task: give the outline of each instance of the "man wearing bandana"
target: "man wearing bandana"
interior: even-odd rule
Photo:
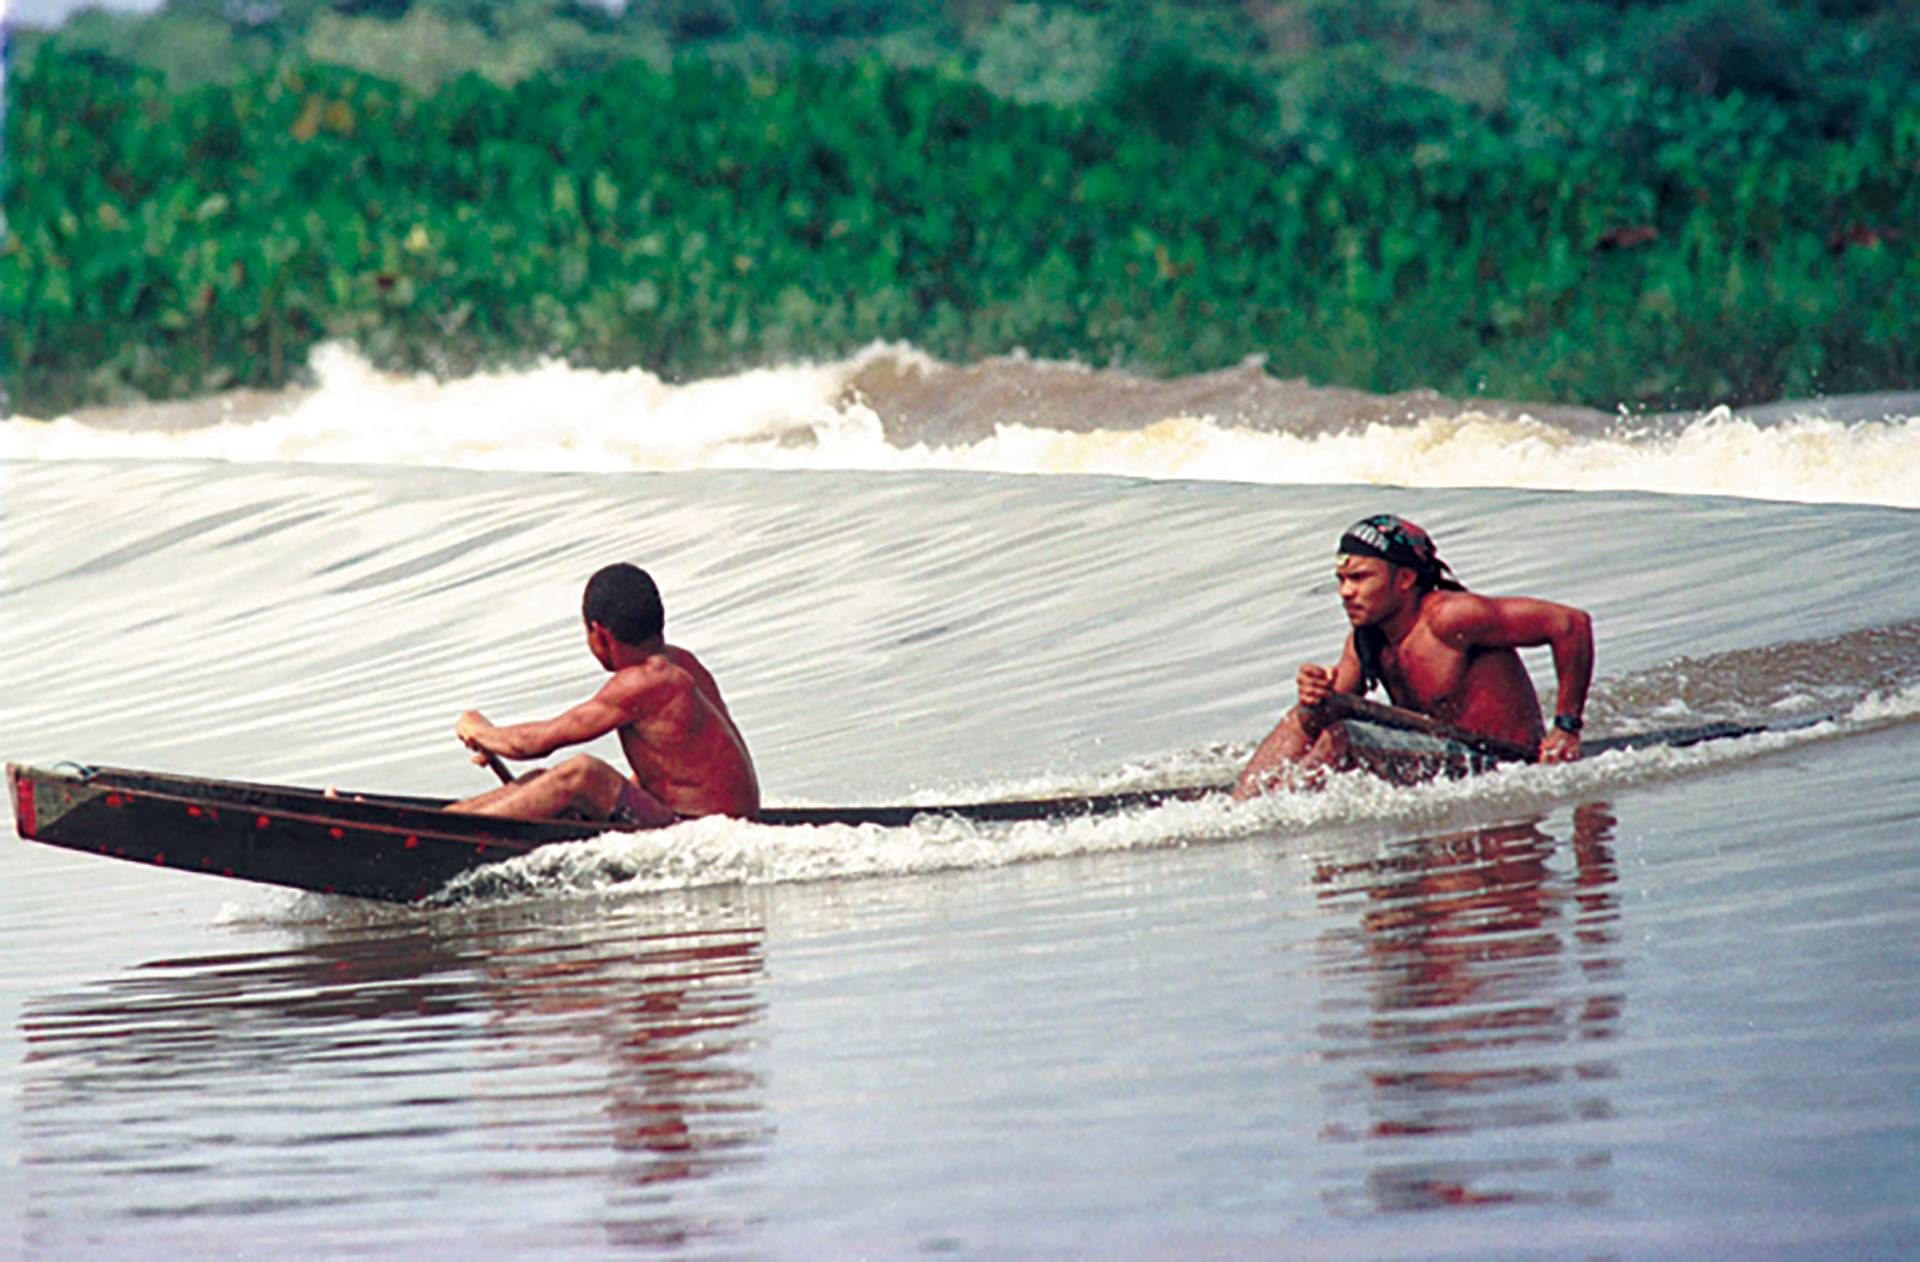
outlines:
[[[1308,663],[1296,676],[1299,700],[1261,744],[1238,779],[1235,797],[1246,798],[1290,782],[1291,769],[1344,769],[1355,762],[1345,726],[1319,709],[1332,692],[1363,695],[1383,683],[1391,702],[1473,733],[1535,748],[1540,762],[1569,762],[1580,757],[1580,732],[1593,661],[1591,618],[1580,609],[1527,597],[1489,597],[1468,592],[1439,557],[1431,537],[1417,525],[1388,513],[1358,521],[1340,540],[1335,572],[1340,597],[1353,631],[1333,669]],[[1559,682],[1552,724],[1544,723],[1538,696],[1517,649],[1550,645]]]

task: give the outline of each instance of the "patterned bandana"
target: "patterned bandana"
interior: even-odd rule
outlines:
[[[1413,569],[1419,574],[1423,586],[1453,591],[1466,591],[1465,586],[1455,578],[1447,564],[1438,557],[1436,546],[1426,531],[1417,525],[1392,514],[1379,514],[1364,519],[1349,528],[1339,541],[1338,554],[1378,558],[1392,564]]]

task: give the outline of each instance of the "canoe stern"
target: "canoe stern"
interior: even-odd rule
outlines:
[[[82,776],[9,763],[5,768],[17,835],[24,839],[40,840],[70,812],[91,802],[100,794]]]
[[[31,779],[23,774],[17,765],[7,764],[6,771],[15,814],[16,828],[19,836],[31,840],[35,835],[37,827],[37,814],[34,789]]]

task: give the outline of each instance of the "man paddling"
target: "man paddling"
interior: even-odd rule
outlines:
[[[634,775],[629,777],[597,757],[582,752],[549,769],[535,771],[497,789],[447,808],[454,811],[532,819],[568,817],[653,828],[684,818],[716,814],[753,818],[760,808],[759,789],[751,757],[711,675],[690,651],[664,642],[664,611],[657,587],[646,571],[622,562],[599,569],[587,583],[582,605],[589,651],[613,676],[589,699],[550,720],[496,726],[475,710],[460,717],[455,732],[484,766],[491,758],[533,759],[616,732]]]
[[[1332,693],[1361,696],[1383,682],[1393,703],[1471,733],[1536,750],[1540,762],[1572,761],[1580,756],[1580,732],[1593,661],[1591,619],[1584,611],[1528,597],[1487,597],[1468,592],[1440,559],[1431,537],[1417,525],[1388,513],[1357,522],[1340,540],[1335,574],[1352,632],[1333,670],[1312,663],[1301,667],[1297,679],[1299,702],[1264,740],[1239,777],[1234,796],[1244,799],[1287,782],[1289,769],[1346,769],[1356,762],[1348,730],[1322,707]],[[1559,681],[1552,727],[1544,726],[1538,696],[1516,649],[1549,644]]]

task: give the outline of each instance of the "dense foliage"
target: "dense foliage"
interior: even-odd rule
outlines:
[[[1492,21],[1452,39],[1412,3],[1271,5],[1258,32],[1208,18],[1205,6],[1158,5],[1178,41],[1119,36],[1099,5],[976,5],[968,58],[905,56],[913,41],[859,19],[871,3],[764,4],[791,27],[807,14],[817,25],[754,58],[668,53],[691,38],[740,41],[686,3],[630,6],[576,39],[564,64],[406,86],[255,35],[237,74],[166,73],[85,40],[44,39],[15,64],[7,121],[7,242],[0,250],[0,335],[16,408],[33,414],[133,393],[161,396],[288,380],[320,338],[350,338],[380,363],[451,371],[543,355],[685,376],[901,338],[954,360],[1015,348],[1166,373],[1211,369],[1259,353],[1275,373],[1380,390],[1430,385],[1455,394],[1672,405],[1920,384],[1920,95],[1911,90],[1912,48],[1882,42],[1872,74],[1848,66],[1848,39],[1883,38],[1875,4],[1833,2],[1743,24],[1733,0],[1664,7],[1666,24],[1595,17],[1619,6],[1549,5],[1523,29]],[[351,18],[311,5],[302,23],[460,21],[452,3]],[[649,45],[633,25],[640,10],[683,19]],[[237,39],[211,15],[174,4],[170,20]],[[1284,54],[1284,18],[1304,24],[1306,53]],[[965,15],[930,1],[895,13]]]

